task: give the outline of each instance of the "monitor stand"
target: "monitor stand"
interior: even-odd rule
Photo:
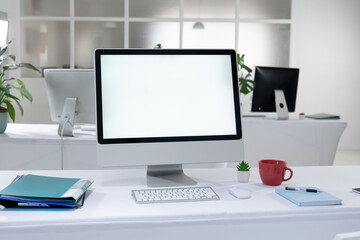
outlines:
[[[274,89],[275,95],[275,101],[277,117],[278,120],[288,120],[289,118],[289,114],[287,105],[283,90]]]
[[[191,178],[184,174],[183,169],[181,164],[174,164],[170,165],[151,165],[147,166],[147,185],[150,187],[169,187],[176,186],[193,185],[197,184],[197,182]]]
[[[73,133],[74,124],[75,116],[76,113],[75,110],[77,102],[77,98],[71,97],[67,97],[65,100],[62,113],[61,118],[58,129],[58,135],[61,136],[74,136]]]

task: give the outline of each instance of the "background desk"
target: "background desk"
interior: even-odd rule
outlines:
[[[57,134],[58,125],[30,124],[9,124],[4,134],[0,134],[0,151],[2,154],[0,161],[0,169],[7,169],[11,170],[24,169],[37,169],[41,170],[48,169],[62,169],[62,160],[61,153],[63,153],[63,169],[93,169],[98,168],[96,161],[96,136],[95,132],[82,132],[76,129],[77,137],[64,137],[63,142]],[[63,151],[62,150],[62,142],[63,144]]]
[[[339,141],[348,123],[337,120],[313,120],[309,119],[301,120],[294,119],[289,121],[260,118],[243,118],[243,130],[245,150],[245,159],[250,162],[252,166],[256,166],[259,159],[278,159],[287,161],[289,165],[294,166],[332,165],[335,157]]]
[[[243,133],[245,148],[245,159],[249,162],[251,166],[257,166],[258,160],[268,158],[287,160],[289,166],[332,165],[334,160],[339,140],[343,132],[346,127],[346,123],[338,120],[329,121],[325,120],[318,121],[314,120],[299,120],[281,121],[268,119],[248,118],[244,118],[242,122]],[[5,134],[0,134],[0,151],[2,154],[0,161],[0,169],[6,170],[29,169],[62,169],[61,152],[61,140],[57,133],[57,125],[9,124]],[[95,132],[85,132],[77,131],[77,138],[65,137],[63,143],[63,169],[94,169],[98,168],[96,158],[96,139]]]
[[[76,170],[54,171],[2,171],[0,175],[0,189],[4,188],[18,173],[31,173],[56,176],[75,177],[91,177],[95,180],[93,184],[83,207],[76,210],[0,210],[0,239],[22,240],[27,239],[47,240],[68,239],[84,239],[88,240],[99,239],[156,239],[160,240],[201,239],[237,239],[259,239],[294,240],[301,239],[332,240],[337,233],[356,231],[360,231],[360,195],[351,192],[352,187],[359,186],[360,180],[360,166],[325,166],[321,167],[294,167],[294,176],[292,180],[283,183],[281,187],[288,186],[315,186],[327,191],[343,199],[343,205],[335,206],[321,206],[299,207],[274,193],[274,187],[263,185],[260,180],[257,168],[252,168],[249,184],[241,184],[236,181],[236,172],[232,169],[227,168],[211,169],[185,169],[186,173],[197,180],[200,185],[211,185],[220,197],[220,201],[176,203],[146,204],[139,205],[134,202],[130,194],[131,189],[145,188],[145,170]],[[253,196],[249,199],[239,200],[228,194],[228,189],[233,186],[240,186],[250,190]]]

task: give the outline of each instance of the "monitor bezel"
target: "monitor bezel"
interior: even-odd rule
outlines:
[[[230,140],[238,140],[242,139],[240,108],[237,71],[236,52],[231,49],[95,49],[95,62],[96,106],[97,134],[97,139],[99,144],[110,144],[133,143],[149,143],[172,142],[205,141]],[[234,109],[235,113],[236,134],[230,135],[216,135],[194,136],[184,136],[162,137],[152,137],[130,138],[103,138],[103,118],[102,120],[103,113],[102,106],[101,61],[101,55],[229,55],[231,59],[232,82],[233,86]]]

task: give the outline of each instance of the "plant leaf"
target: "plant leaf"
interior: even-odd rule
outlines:
[[[27,68],[38,72],[41,73],[40,70],[31,64],[29,63],[18,63],[20,64],[16,64],[16,66],[21,67]]]
[[[13,122],[15,122],[15,110],[11,102],[7,100],[3,101],[7,104],[6,105],[9,115]]]
[[[19,85],[23,88],[25,88],[25,86],[24,82],[19,79],[12,78],[14,79],[11,80],[16,80]]]
[[[244,161],[243,161],[237,165],[237,170],[240,171],[249,171],[251,167],[250,167],[248,163]]]
[[[19,98],[13,95],[7,90],[5,93],[6,98],[7,98],[10,99],[8,98],[16,100],[21,100]]]
[[[16,102],[21,113],[21,115],[22,117],[24,112],[23,108],[18,100],[14,101]]]
[[[12,59],[14,62],[16,60],[16,56],[11,54],[7,56]]]
[[[31,93],[25,88],[15,88],[18,89],[22,97],[24,97],[30,101],[31,103],[33,99]]]
[[[8,55],[3,55],[1,56],[0,57],[0,63],[1,63],[7,59],[8,57]]]
[[[244,68],[247,72],[251,73],[252,71],[253,70],[246,65],[244,64],[243,63],[242,68]]]
[[[1,47],[0,52],[0,56],[2,56],[7,50],[9,43],[6,44],[2,46]]]

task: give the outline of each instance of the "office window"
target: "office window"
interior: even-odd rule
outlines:
[[[287,0],[270,0],[272,1],[266,0],[241,0],[241,3],[239,7],[239,17],[242,19],[291,19],[291,1]]]
[[[261,66],[282,66],[286,67],[289,64],[290,24],[276,24],[254,23],[239,23],[238,40],[238,44],[239,48],[238,51],[245,54],[246,63],[250,66],[258,65]]]
[[[74,3],[74,12],[75,16],[84,17],[124,17],[124,0],[100,0],[102,1],[96,0],[75,0]]]
[[[70,65],[70,29],[69,22],[65,21],[48,21],[45,20],[41,21],[23,21],[21,27],[21,61],[31,63],[36,66],[51,68],[60,67],[65,67]],[[26,77],[39,76],[36,72],[30,70],[22,69],[22,75]]]
[[[47,17],[53,16],[51,17],[58,16],[69,16],[70,14],[70,4],[69,0],[60,0],[62,1],[56,0],[22,0],[20,1],[21,5],[20,12],[21,12],[21,16],[49,16]]]
[[[232,0],[184,0],[184,18],[217,18],[234,19],[236,15],[236,1]]]
[[[172,22],[131,22],[129,26],[129,48],[153,48],[155,45],[160,43],[167,48],[179,48],[179,24]]]
[[[124,22],[102,21],[101,22],[95,21],[75,21],[75,43],[74,47],[75,57],[75,68],[89,68],[93,67],[93,53],[94,49],[99,48],[124,48]]]
[[[30,62],[41,68],[61,68],[65,67],[76,68],[84,68],[93,67],[93,51],[97,48],[151,48],[160,42],[164,48],[232,48],[245,55],[248,65],[288,66],[291,24],[291,0],[141,0],[35,0],[19,0],[21,52],[19,58],[23,61]],[[22,77],[32,77],[34,73],[22,69]]]
[[[180,6],[180,1],[178,0],[130,0],[129,3],[129,16],[131,17],[142,18],[179,18],[180,16],[179,12]]]
[[[222,22],[202,22],[204,26],[204,29],[194,29],[194,25],[197,22],[185,22],[183,30],[183,47],[186,48],[228,48],[232,49],[235,45],[235,33],[234,29],[235,25],[234,23]]]

